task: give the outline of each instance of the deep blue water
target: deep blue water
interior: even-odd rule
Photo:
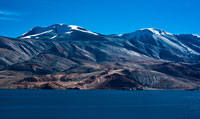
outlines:
[[[77,90],[0,90],[0,119],[82,119],[146,119],[200,119],[200,91],[120,91],[112,90],[114,91],[102,90],[81,91]]]

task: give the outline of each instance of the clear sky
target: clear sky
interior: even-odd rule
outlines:
[[[138,29],[154,27],[154,28],[163,29],[169,32],[177,34],[184,33],[189,33],[200,34],[200,0],[0,0],[0,36],[16,37],[27,31],[33,27],[38,26],[46,26],[57,23],[62,23],[81,26],[89,30],[100,33],[105,34],[120,34],[128,32],[132,32]]]

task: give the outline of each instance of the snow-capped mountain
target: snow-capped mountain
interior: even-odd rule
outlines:
[[[0,78],[1,76],[0,88],[4,87],[5,88],[41,88],[84,89],[200,89],[200,39],[199,35],[191,34],[174,34],[166,32],[166,31],[153,28],[148,28],[137,30],[131,33],[127,33],[120,35],[104,35],[90,31],[78,26],[61,24],[56,24],[46,27],[35,27],[17,38],[0,37]]]
[[[131,33],[127,33],[120,35],[117,37],[112,36],[114,37],[99,34],[99,33],[92,32],[83,28],[79,26],[62,24],[55,24],[50,26],[44,27],[36,27],[19,37],[21,39],[26,39],[49,40],[53,40],[76,41],[80,41],[78,40],[87,41],[97,40],[104,41],[110,41],[114,42],[113,44],[124,45],[125,49],[121,50],[123,49],[118,50],[118,53],[133,56],[130,54],[134,54],[145,55],[153,58],[171,61],[182,62],[196,62],[200,60],[200,50],[199,45],[200,47],[199,39],[200,39],[198,35],[191,34],[179,35],[170,33],[163,30],[161,30],[153,28],[147,28],[141,29]],[[189,38],[191,40],[188,42]],[[127,47],[130,48],[127,50]],[[113,50],[114,48],[110,49]],[[186,38],[185,40],[183,39]]]
[[[99,34],[89,31],[79,26],[73,25],[59,24],[55,24],[47,27],[35,27],[29,31],[25,33],[21,36],[19,37],[22,39],[54,39],[60,36],[61,35],[69,35],[73,33],[74,31],[77,32],[75,31],[86,33],[95,35],[99,35]]]
[[[132,44],[134,49],[141,53],[158,59],[162,59],[176,61],[188,62],[199,61],[200,51],[199,47],[194,47],[200,45],[199,41],[200,41],[199,37],[191,34],[190,37],[185,38],[188,40],[191,40],[190,44],[185,42],[185,41],[180,37],[184,35],[176,35],[171,33],[165,32],[167,31],[151,28],[147,28],[145,29],[141,29],[131,33],[128,33],[120,35],[122,37],[125,39],[126,39]]]

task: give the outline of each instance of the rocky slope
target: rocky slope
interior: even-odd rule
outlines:
[[[135,90],[170,89],[199,89],[200,85],[200,36],[192,34],[172,34],[162,30],[151,28],[137,30],[137,31],[120,35],[105,35],[93,32],[78,26],[61,24],[56,24],[46,27],[36,27],[21,36],[17,38],[0,37],[0,88],[22,88],[45,89],[124,89]]]

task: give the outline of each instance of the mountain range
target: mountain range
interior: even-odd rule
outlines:
[[[196,90],[200,89],[200,36],[195,34],[175,34],[169,33],[163,30],[152,28],[148,28],[137,30],[133,32],[119,35],[106,35],[90,31],[82,27],[73,25],[59,24],[55,24],[47,27],[35,27],[17,38],[11,38],[0,36],[0,88],[47,89],[113,89],[136,90],[154,90],[167,89],[190,90]]]

